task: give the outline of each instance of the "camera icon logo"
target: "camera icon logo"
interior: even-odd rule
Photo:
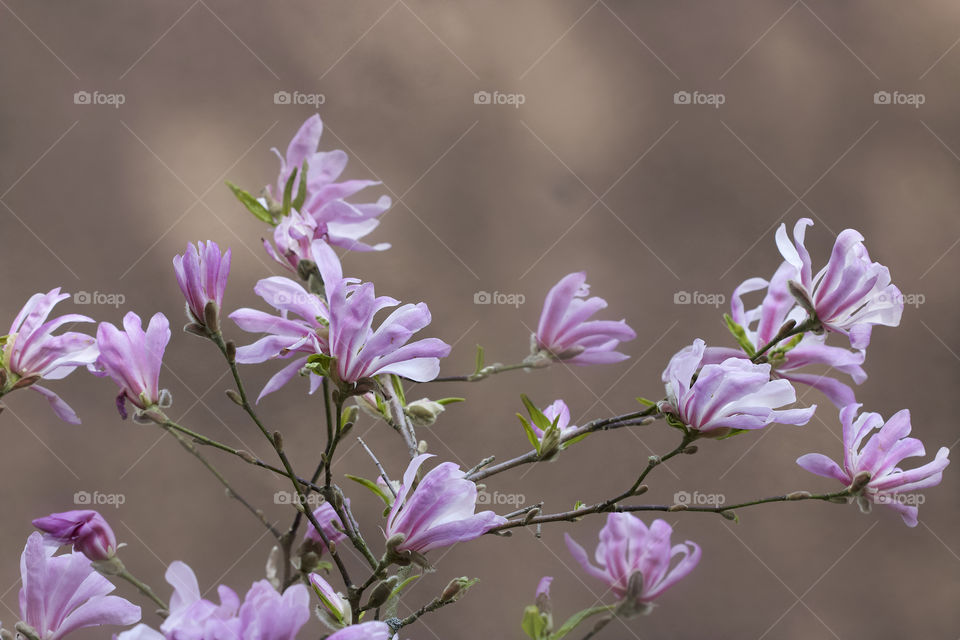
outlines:
[[[483,305],[487,305],[492,303],[492,297],[490,293],[486,291],[479,291],[474,294],[474,304]]]
[[[278,105],[287,105],[291,104],[292,99],[291,92],[281,90],[274,93],[274,103]]]
[[[84,105],[91,104],[92,100],[92,96],[90,92],[81,90],[74,93],[73,99],[74,103],[80,105]]]
[[[686,491],[679,491],[674,494],[674,503],[681,505],[690,505],[692,497],[690,493]]]
[[[687,305],[692,303],[692,297],[690,293],[686,291],[679,291],[675,293],[673,298],[674,304]]]
[[[486,91],[477,91],[474,95],[474,103],[478,105],[484,105],[492,103],[492,96],[490,92]]]
[[[86,491],[79,491],[74,494],[73,498],[76,505],[88,505],[92,503],[92,497],[90,493]]]
[[[686,91],[679,91],[674,93],[673,98],[674,103],[680,105],[684,105],[691,104],[691,100],[692,98],[690,92]]]
[[[876,91],[873,98],[875,104],[884,105],[891,104],[891,96],[890,92],[886,91]]]
[[[85,291],[80,291],[75,293],[73,297],[74,304],[85,305],[92,303],[92,297],[90,293]]]
[[[290,493],[285,491],[277,491],[274,495],[274,503],[280,505],[292,504],[293,502],[292,498]]]

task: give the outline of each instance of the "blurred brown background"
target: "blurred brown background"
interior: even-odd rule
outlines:
[[[275,91],[323,96],[324,147],[349,150],[348,177],[377,177],[396,202],[371,240],[393,242],[388,253],[345,256],[345,271],[377,283],[378,292],[430,304],[435,323],[425,332],[457,345],[443,372],[468,373],[477,342],[502,363],[522,359],[546,289],[568,272],[586,268],[594,292],[610,301],[609,318],[625,317],[639,333],[623,365],[506,374],[475,385],[423,386],[409,395],[470,394],[425,436],[433,452],[469,467],[490,453],[504,459],[527,449],[515,416],[521,390],[543,405],[562,395],[578,422],[633,410],[636,396],[660,397],[659,374],[670,355],[695,337],[727,344],[720,307],[673,304],[677,291],[728,295],[743,278],[771,275],[780,260],[772,237],[777,224],[809,215],[817,224],[807,235],[816,265],[825,261],[834,235],[847,226],[863,231],[872,257],[889,266],[900,289],[924,304],[907,307],[900,329],[876,329],[858,399],[886,416],[906,406],[929,452],[956,443],[960,301],[955,290],[960,257],[959,5],[952,2],[628,2],[612,0],[457,3],[413,0],[340,2],[39,2],[0,0],[0,128],[0,232],[2,317],[10,320],[31,293],[52,288],[124,295],[124,307],[60,305],[114,322],[129,308],[145,316],[162,310],[179,326],[183,304],[169,262],[190,241],[211,238],[235,250],[227,307],[263,306],[250,290],[257,279],[280,272],[259,247],[264,230],[222,186],[226,178],[255,191],[277,175],[271,146],[283,147],[313,106],[274,104]],[[705,553],[697,571],[665,596],[652,616],[607,628],[604,638],[952,639],[960,635],[960,524],[956,469],[950,468],[941,487],[928,492],[918,528],[908,529],[893,512],[822,504],[778,505],[742,512],[740,525],[705,514],[670,514],[677,537],[699,541]],[[124,495],[123,506],[102,508],[124,542],[126,563],[167,597],[163,571],[176,558],[194,566],[204,589],[223,582],[242,592],[262,575],[270,539],[175,443],[152,428],[118,420],[111,384],[80,372],[55,387],[83,416],[81,428],[60,423],[35,394],[14,393],[0,419],[5,486],[0,620],[15,619],[19,553],[33,517],[72,507],[75,490]],[[596,602],[602,587],[576,568],[562,542],[564,530],[592,549],[601,520],[546,528],[541,541],[524,532],[431,555],[438,569],[409,590],[409,608],[428,602],[453,575],[482,578],[465,600],[405,630],[402,638],[520,638],[519,617],[541,575],[553,575],[558,618]],[[806,451],[840,455],[836,411],[821,395],[801,389],[804,403],[819,403],[818,418],[805,428],[780,427],[705,446],[652,476],[650,502],[670,502],[677,491],[722,492],[730,502],[791,490],[835,488],[793,464]],[[551,464],[498,476],[488,489],[560,510],[622,490],[651,453],[672,449],[674,436],[661,422],[646,429],[593,436]],[[253,427],[222,394],[229,381],[213,347],[175,331],[162,381],[174,394],[173,417],[200,431],[269,456]],[[260,404],[263,417],[283,433],[299,470],[308,474],[322,447],[319,407],[299,380]],[[284,482],[208,453],[252,500],[285,525],[291,509],[272,499]],[[398,476],[405,452],[393,434],[365,417],[356,429]],[[379,504],[351,488],[368,537],[379,545]],[[376,474],[360,447],[345,447],[336,469]],[[523,306],[473,304],[479,291],[524,294]],[[474,103],[477,91],[523,94],[523,106]],[[723,105],[674,104],[678,91],[723,94]],[[123,95],[121,106],[74,103],[77,91]],[[878,91],[923,95],[923,105],[874,103]],[[258,390],[277,366],[247,368],[248,385]]]

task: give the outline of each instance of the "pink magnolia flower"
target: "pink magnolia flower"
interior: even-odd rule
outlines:
[[[271,257],[290,271],[296,273],[300,262],[312,259],[311,252],[311,247],[314,240],[322,235],[318,230],[318,226],[316,222],[311,216],[302,214],[295,210],[291,210],[289,214],[281,219],[273,231],[273,243],[271,244],[267,239],[263,239],[264,248]]]
[[[360,241],[379,225],[378,217],[391,206],[390,197],[382,196],[375,203],[353,204],[345,200],[367,187],[381,184],[377,181],[359,180],[336,181],[344,170],[348,160],[347,154],[341,150],[322,152],[316,151],[324,128],[320,116],[315,114],[306,120],[289,144],[285,155],[281,155],[277,149],[273,150],[281,160],[281,170],[275,185],[266,187],[268,194],[276,202],[282,201],[285,186],[295,168],[299,171],[291,192],[296,196],[302,177],[303,163],[307,162],[306,187],[306,197],[300,213],[314,221],[315,225],[313,239],[323,239],[335,246],[357,251],[383,250],[389,248],[389,244],[383,243],[372,246]]]
[[[355,280],[339,278],[339,274],[325,270],[324,262],[319,260],[329,304],[329,356],[333,358],[331,372],[339,382],[353,383],[381,374],[395,374],[419,382],[432,381],[439,373],[439,358],[448,356],[451,347],[439,339],[427,338],[409,342],[413,335],[431,323],[431,315],[425,303],[401,305],[387,316],[376,329],[373,328],[374,316],[381,310],[399,305],[399,301],[386,296],[376,297],[373,283],[355,284]]]
[[[808,423],[816,408],[816,404],[806,409],[774,410],[797,401],[795,391],[788,380],[770,380],[770,364],[755,364],[741,358],[730,358],[718,364],[702,365],[706,345],[702,339],[696,339],[693,344],[676,353],[661,376],[666,385],[667,400],[660,405],[661,411],[673,416],[689,428],[705,435],[721,436],[738,429],[759,429],[771,423],[802,425]]]
[[[83,554],[91,561],[104,561],[113,557],[117,549],[117,540],[110,526],[98,512],[93,510],[76,510],[66,512],[56,513],[32,521],[33,526],[45,533],[47,539],[61,545],[72,545],[74,550]]]
[[[784,258],[796,271],[797,279],[792,282],[795,291],[807,311],[813,313],[824,328],[848,336],[853,348],[864,348],[868,346],[873,325],[899,326],[903,310],[903,298],[898,288],[892,284],[888,268],[875,262],[871,263],[860,232],[848,228],[839,234],[827,265],[813,277],[810,256],[804,245],[805,228],[814,224],[809,218],[802,218],[794,226],[794,243],[789,242],[785,225],[781,224],[776,235],[777,246]]]
[[[56,415],[68,423],[79,424],[80,420],[72,408],[55,393],[37,383],[40,379],[55,380],[64,378],[79,366],[88,366],[96,360],[98,353],[95,338],[75,331],[56,335],[52,334],[66,323],[94,322],[91,318],[76,314],[69,314],[57,317],[51,320],[47,319],[56,304],[70,296],[56,288],[45,294],[35,293],[23,307],[14,320],[7,335],[0,337],[0,397],[18,388],[29,388],[41,394],[47,399]]]
[[[584,548],[566,534],[566,543],[570,552],[588,574],[604,583],[619,598],[635,596],[639,604],[649,604],[693,570],[701,558],[701,548],[691,541],[671,546],[672,527],[666,522],[657,518],[649,528],[638,518],[629,513],[610,513],[599,536],[600,542],[595,551],[596,566],[591,563]],[[631,594],[629,589],[632,577],[638,573],[642,581],[640,592]],[[674,559],[679,556],[679,561],[671,567]]]
[[[306,587],[300,584],[289,587],[281,596],[265,579],[253,584],[242,602],[236,592],[222,584],[218,588],[220,604],[202,598],[196,576],[190,567],[183,562],[174,561],[166,571],[166,580],[174,589],[169,608],[170,614],[163,622],[158,632],[143,624],[119,635],[117,640],[294,640],[297,634],[310,618],[310,598]]]
[[[506,519],[490,511],[475,513],[477,498],[477,488],[475,483],[465,479],[465,474],[456,464],[449,462],[442,463],[425,474],[419,484],[414,486],[419,468],[432,454],[422,454],[413,459],[406,470],[401,487],[388,516],[385,534],[388,540],[401,540],[392,547],[397,551],[422,554],[437,548],[445,547],[460,542],[476,539],[494,527],[506,523]]]
[[[310,573],[308,579],[315,593],[322,603],[322,608],[318,608],[318,616],[322,615],[322,619],[325,623],[334,628],[350,623],[352,619],[352,613],[349,602],[330,585],[323,577],[316,573]]]
[[[218,315],[221,307],[231,263],[231,249],[222,254],[218,245],[211,241],[188,245],[186,252],[173,258],[173,264],[179,286],[186,300],[188,316],[195,322],[201,325],[206,326],[206,315],[205,310],[208,303],[213,302]]]
[[[324,502],[317,509],[313,511],[313,516],[321,526],[324,534],[331,543],[336,544],[348,538],[342,531],[343,527],[342,523],[333,506],[328,502]],[[323,542],[312,523],[308,523],[308,527],[304,536],[305,540],[309,540],[323,546]],[[349,499],[345,499],[347,506],[349,509]]]
[[[303,369],[309,355],[326,351],[328,342],[329,310],[325,301],[307,291],[298,283],[283,277],[272,277],[258,281],[253,290],[268,304],[280,312],[279,317],[256,309],[242,308],[228,315],[243,331],[268,334],[252,344],[239,347],[236,354],[236,362],[244,364],[259,363],[274,359],[294,359],[267,382],[260,394],[258,400],[282,387]],[[321,379],[316,376],[310,376],[310,394],[320,387]]]
[[[795,383],[808,385],[821,391],[839,408],[855,401],[854,392],[848,385],[826,374],[819,374],[801,371],[806,367],[813,365],[823,365],[850,376],[856,384],[860,384],[868,377],[862,366],[865,359],[865,349],[854,350],[826,345],[826,336],[807,332],[796,345],[789,349],[782,343],[767,353],[766,360],[771,366],[771,375],[775,378],[782,378]],[[808,314],[798,305],[786,285],[797,271],[788,263],[783,263],[770,282],[760,278],[749,278],[735,289],[731,301],[731,318],[743,328],[747,339],[754,350],[759,350],[775,338],[781,326],[790,319],[801,324]],[[703,364],[718,364],[730,357],[750,358],[741,350],[723,347],[706,347]],[[753,309],[745,310],[742,297],[746,294],[766,290],[762,303]]]
[[[54,556],[56,546],[45,544],[43,536],[35,532],[29,536],[20,563],[22,586],[19,593],[19,604],[22,621],[32,627],[41,640],[58,640],[82,628],[104,625],[130,625],[140,620],[141,612],[139,607],[120,597],[108,595],[116,587],[93,569],[88,558],[78,552]]]
[[[327,637],[326,640],[386,640],[397,639],[390,626],[383,622],[377,621],[372,621],[349,626]]]
[[[907,458],[925,455],[925,448],[920,440],[908,436],[912,430],[909,410],[901,410],[885,422],[879,413],[866,413],[856,416],[862,404],[853,403],[843,408],[840,413],[843,432],[844,459],[842,467],[823,454],[811,453],[800,457],[796,463],[806,470],[824,477],[832,478],[849,487],[861,473],[869,474],[869,480],[860,495],[867,503],[861,502],[862,509],[871,503],[885,505],[897,511],[908,526],[915,527],[918,523],[918,508],[910,493],[940,484],[943,471],[949,464],[949,448],[941,447],[932,461],[910,470],[904,470],[898,466]]]
[[[127,415],[125,404],[128,400],[141,411],[156,407],[165,407],[170,405],[170,393],[159,389],[159,379],[163,355],[171,336],[168,319],[161,313],[154,314],[144,332],[141,317],[129,311],[124,318],[122,331],[110,323],[100,323],[97,333],[97,345],[101,353],[93,367],[94,373],[108,376],[121,387],[117,400],[117,408],[124,420]]]
[[[607,306],[606,300],[598,297],[587,298],[589,291],[584,271],[566,275],[551,289],[546,298],[536,333],[533,337],[534,352],[544,352],[553,358],[577,364],[595,364],[619,362],[629,357],[615,350],[620,342],[634,339],[637,334],[623,321],[611,321],[587,320],[594,314]]]

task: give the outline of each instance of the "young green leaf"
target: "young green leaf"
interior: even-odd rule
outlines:
[[[749,339],[743,326],[735,322],[729,314],[724,314],[724,320],[728,329],[740,346],[751,359],[756,355],[756,349]]]
[[[252,214],[260,220],[271,225],[275,225],[276,223],[269,211],[253,196],[249,193],[228,181],[226,183],[237,198],[247,209]]]

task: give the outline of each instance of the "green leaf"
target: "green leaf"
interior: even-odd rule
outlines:
[[[373,481],[358,476],[354,476],[349,474],[344,474],[347,478],[365,487],[379,497],[388,507],[392,505],[393,498],[378,485]]]
[[[298,211],[303,207],[306,197],[306,190],[308,162],[304,159],[300,173],[301,177],[298,187],[297,195],[293,200],[291,204],[292,208]]]
[[[641,404],[645,406],[653,406],[657,404],[657,402],[648,399],[643,397],[637,397],[636,400]]]
[[[448,398],[444,398],[435,400],[435,402],[443,406],[454,403],[465,402],[466,398],[453,397]]]
[[[521,394],[522,401],[530,415],[532,423],[545,432],[551,425],[556,423],[556,421],[551,421],[544,415],[540,409],[536,407],[526,395]]]
[[[292,198],[293,185],[298,174],[298,169],[294,168],[284,187],[281,216],[286,216],[290,213]]]
[[[398,375],[391,374],[391,379],[393,388],[396,395],[402,405],[405,406],[407,405],[407,401],[406,401],[401,379]]]
[[[308,357],[305,368],[321,376],[328,376],[333,362],[334,358],[325,354],[313,354]]]
[[[717,438],[717,440],[724,440],[733,437],[742,433],[749,430],[745,429],[732,429],[730,432]]]
[[[484,368],[485,364],[485,352],[484,347],[478,344],[476,348],[476,360],[475,369],[474,373],[479,373]]]
[[[520,420],[527,436],[530,442],[539,455],[540,452],[540,441],[527,419],[522,414],[516,413],[517,416]]]
[[[271,225],[275,225],[276,223],[269,211],[252,195],[227,180],[226,184],[237,198],[247,209],[251,213],[260,220]]]
[[[730,332],[747,355],[752,359],[756,354],[756,349],[747,336],[744,327],[734,321],[729,314],[724,314],[724,320]]]
[[[585,439],[591,434],[585,433],[564,442],[560,448],[565,449],[580,441]]]
[[[410,576],[398,584],[396,588],[392,591],[388,599],[394,598],[398,596],[402,590],[414,581],[423,576],[420,574],[415,574]]]
[[[614,605],[602,606],[585,609],[573,615],[554,633],[550,635],[550,640],[559,640],[571,632],[582,622],[589,617],[599,614],[610,612],[614,609]]]
[[[547,621],[535,605],[529,605],[524,610],[521,627],[525,634],[533,640],[543,640],[547,637]]]

